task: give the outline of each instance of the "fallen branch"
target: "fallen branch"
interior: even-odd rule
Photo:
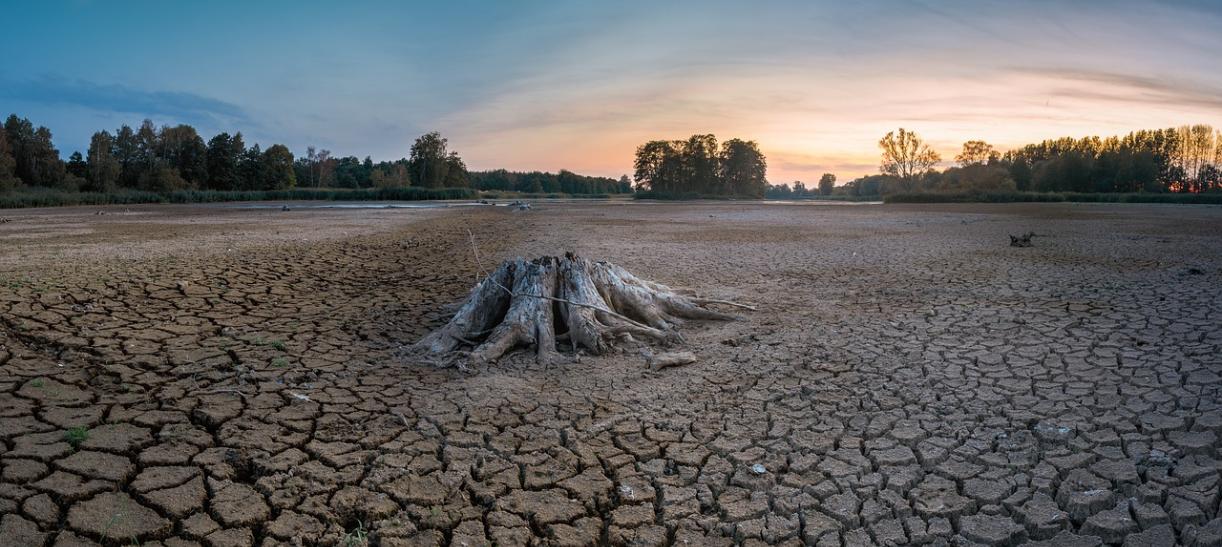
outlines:
[[[650,354],[646,354],[646,361],[651,370],[655,372],[665,368],[695,363],[697,360],[693,352],[681,352],[665,353],[656,355]]]

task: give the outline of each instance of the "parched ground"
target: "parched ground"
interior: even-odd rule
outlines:
[[[255,210],[211,205],[9,211],[0,236],[0,545],[478,545],[983,544],[1131,545],[1222,544],[1218,483],[1222,469],[1222,207],[1037,205],[859,206],[611,203],[544,205],[524,214],[497,207],[408,210]],[[741,322],[688,324],[684,332],[700,362],[652,373],[635,352],[541,368],[524,354],[471,374],[397,361],[394,350],[444,322],[477,274],[468,229],[487,267],[506,257],[574,252],[616,262],[645,278],[760,305]],[[1035,231],[1034,248],[1010,248],[1006,235]]]

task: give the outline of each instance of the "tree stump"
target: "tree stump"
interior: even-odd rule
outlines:
[[[1036,234],[1033,232],[1028,232],[1018,236],[1010,235],[1010,246],[1015,247],[1032,247],[1032,238]]]
[[[675,289],[639,278],[624,269],[609,262],[596,262],[567,253],[564,257],[544,257],[532,260],[518,258],[504,262],[476,286],[450,321],[412,346],[409,351],[439,364],[463,367],[465,358],[474,364],[494,362],[517,347],[534,346],[538,362],[545,364],[559,361],[558,341],[564,341],[574,351],[583,350],[591,354],[604,354],[624,344],[643,342],[665,345],[683,341],[677,329],[685,320],[735,320],[737,316],[710,309],[709,305],[717,304],[747,309],[752,307],[732,302],[698,297],[690,291]]]

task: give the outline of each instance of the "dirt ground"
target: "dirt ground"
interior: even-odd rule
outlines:
[[[3,545],[619,545],[825,545],[974,544],[1125,545],[1222,544],[1219,481],[1222,464],[1222,207],[1127,205],[954,205],[938,206],[594,203],[541,205],[529,213],[483,207],[405,210],[259,209],[211,205],[5,211],[0,231],[0,536]],[[636,351],[541,368],[525,353],[468,374],[397,360],[395,350],[443,323],[478,274],[467,232],[471,231],[487,267],[507,257],[575,252],[617,263],[646,278],[760,306],[736,323],[688,323],[683,330],[698,363],[651,373]],[[1033,248],[1010,248],[1007,234],[1035,231]]]

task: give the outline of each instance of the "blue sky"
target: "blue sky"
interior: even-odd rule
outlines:
[[[307,3],[303,2],[2,2],[7,23],[0,42],[0,108],[51,128],[64,156],[86,146],[91,132],[151,118],[158,124],[191,123],[207,138],[220,131],[243,131],[249,142],[284,143],[300,154],[310,143],[343,154],[389,159],[405,156],[412,140],[424,131],[441,130],[472,168],[561,169],[614,176],[630,172],[634,146],[650,138],[677,138],[699,132],[757,140],[769,158],[770,180],[815,180],[826,170],[847,178],[875,170],[878,136],[901,125],[920,132],[948,157],[964,139],[985,138],[1004,148],[1049,136],[1115,133],[1194,122],[1222,124],[1222,8],[1215,2],[1077,1],[677,2],[505,1]]]

